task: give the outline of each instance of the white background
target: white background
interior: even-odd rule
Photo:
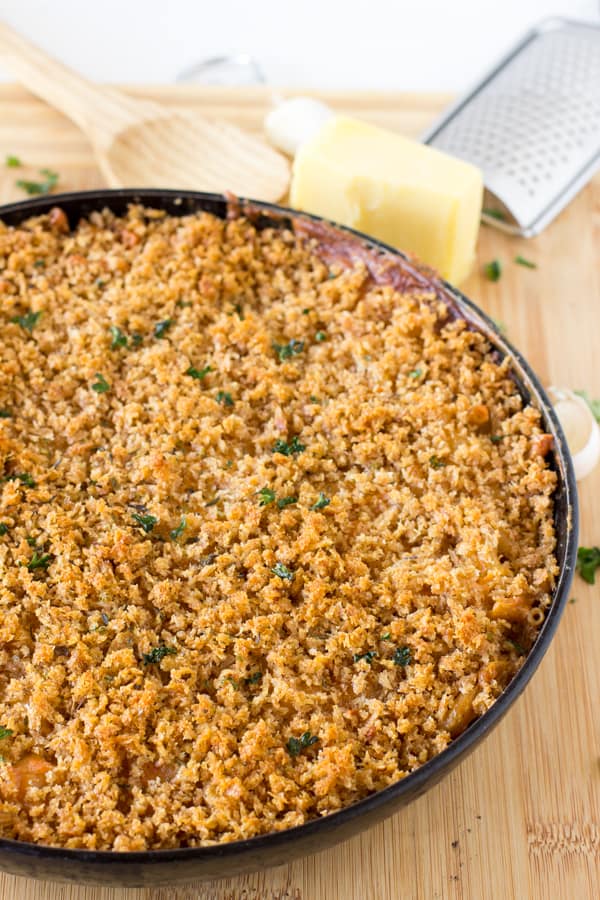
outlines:
[[[91,78],[102,81],[131,82],[173,82],[179,71],[211,55],[244,51],[256,56],[271,84],[305,87],[453,91],[465,89],[527,28],[546,16],[559,15],[597,21],[600,0],[344,0],[166,0],[0,0],[0,16],[40,45]],[[8,80],[8,75],[0,69],[0,79]]]

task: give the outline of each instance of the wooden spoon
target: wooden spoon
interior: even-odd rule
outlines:
[[[98,87],[47,55],[0,21],[0,64],[18,78],[26,87],[71,118],[90,139],[103,174],[111,187],[156,187],[218,191],[228,190],[244,196],[273,201],[281,199],[289,184],[289,164],[285,158],[260,139],[227,122],[209,119],[200,114],[169,111],[150,101],[134,101],[112,88]]]

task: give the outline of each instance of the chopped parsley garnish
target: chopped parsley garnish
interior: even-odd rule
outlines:
[[[33,571],[39,569],[47,569],[52,560],[52,555],[45,553],[38,553],[38,549],[35,549],[26,569]]]
[[[585,547],[579,547],[577,555],[577,559],[576,568],[578,572],[585,581],[590,584],[595,584],[595,575],[596,569],[600,567],[600,548],[596,547],[587,548]]]
[[[139,347],[143,341],[143,336],[135,331],[131,336],[131,343],[134,348]]]
[[[488,216],[496,219],[502,221],[506,221],[507,219],[506,214],[502,210],[495,208],[483,208],[482,213]]]
[[[327,336],[325,332],[323,331],[318,331],[315,336],[315,340],[318,342],[322,342],[326,340]]]
[[[326,507],[330,504],[330,500],[323,492],[319,492],[318,500],[309,508],[312,510],[320,510]]]
[[[495,434],[490,436],[490,439],[492,443],[497,444],[501,442],[504,439],[505,435],[499,435]]]
[[[22,165],[20,158],[15,155],[7,155],[5,159],[5,163],[6,167],[12,168],[16,168]]]
[[[439,469],[446,466],[446,462],[435,455],[432,455],[429,459],[429,465],[434,469]]]
[[[5,727],[5,726],[0,725],[0,740],[2,740],[13,735],[13,730]]]
[[[212,367],[208,365],[199,370],[192,366],[191,366],[186,370],[185,374],[195,379],[199,380],[203,380],[208,373],[212,371]]]
[[[320,400],[317,396],[311,394],[309,398],[311,403],[316,404],[320,404],[321,401]]]
[[[298,454],[304,451],[306,448],[295,435],[289,443],[280,439],[275,442],[272,452],[280,453],[286,456],[290,456]]]
[[[4,536],[8,533],[9,529],[8,525],[4,522],[0,522],[0,536]]]
[[[245,318],[241,304],[237,303],[234,305],[234,309],[237,314],[240,321],[244,321]]]
[[[513,639],[507,638],[508,643],[513,646],[516,651],[521,655],[526,655],[526,652],[522,645],[517,641]]]
[[[101,373],[95,373],[96,380],[91,386],[92,390],[99,394],[104,393],[110,390],[110,386],[109,384]]]
[[[499,260],[495,259],[496,260],[491,261],[484,266],[484,272],[489,281],[495,282],[498,281],[501,275],[502,269],[501,264]]]
[[[410,664],[412,660],[412,653],[411,648],[405,645],[406,646],[397,647],[394,652],[393,660],[395,665],[400,666],[406,666]]]
[[[271,489],[267,487],[263,487],[258,493],[261,498],[259,504],[261,506],[266,506],[273,502],[276,498],[276,493]]]
[[[574,393],[582,398],[586,402],[595,418],[600,424],[600,400],[596,399],[592,399],[585,390],[575,390]]]
[[[390,640],[391,638],[391,634],[389,631],[381,635],[381,640]]]
[[[296,757],[304,750],[309,748],[319,741],[318,737],[312,735],[310,731],[306,731],[299,737],[301,738],[290,737],[286,744],[288,752],[291,757]]]
[[[131,513],[132,518],[138,523],[145,533],[151,533],[158,521],[157,517],[150,514]]]
[[[221,390],[217,392],[216,398],[217,402],[223,405],[229,407],[233,407],[234,403],[233,399],[230,393],[226,391]]]
[[[301,353],[304,349],[304,342],[296,339],[292,339],[287,344],[281,345],[274,342],[272,343],[272,347],[276,352],[280,361],[283,361]]]
[[[374,658],[378,656],[377,651],[372,650],[362,653],[354,654],[353,657],[354,663],[364,659],[367,663],[371,664]]]
[[[174,529],[170,531],[170,536],[173,540],[177,540],[181,536],[187,525],[186,517],[182,516],[181,520],[178,526]]]
[[[290,496],[281,498],[277,501],[277,505],[280,510],[290,505],[296,504],[298,502],[296,497]]]
[[[157,323],[154,328],[154,336],[157,338],[161,338],[165,336],[172,324],[172,319],[167,319]]]
[[[310,314],[311,310],[311,308],[304,308],[302,311],[303,316],[304,315],[306,315]]]
[[[111,339],[110,349],[116,349],[120,347],[127,347],[128,343],[128,338],[121,330],[118,326],[112,325],[109,328]]]
[[[216,496],[205,504],[206,508],[214,506],[218,504],[219,500],[219,495],[216,495]]]
[[[5,409],[0,409],[0,419],[5,419],[12,418],[12,414],[9,410]]]
[[[277,562],[270,570],[273,574],[279,577],[284,580],[293,581],[295,576],[294,572],[281,562]]]
[[[35,487],[35,481],[32,476],[28,473],[14,473],[4,477],[2,480],[5,482],[12,481],[20,481],[23,485],[31,488]]]
[[[42,259],[38,259],[33,262],[34,267],[39,268],[45,268],[45,261]]]
[[[34,312],[30,311],[22,316],[16,316],[11,319],[12,323],[20,325],[25,330],[31,333],[36,325],[41,315],[41,311]]]
[[[143,653],[142,656],[144,665],[158,664],[167,656],[177,654],[177,649],[162,644],[153,648],[147,653]]]
[[[253,685],[259,683],[262,679],[264,673],[258,671],[245,678],[244,681],[247,685]]]
[[[15,184],[20,188],[30,195],[40,195],[50,193],[57,184],[60,175],[56,173],[46,168],[40,170],[38,173],[44,177],[44,181],[18,180]]]
[[[532,269],[537,269],[537,263],[531,261],[520,255],[518,255],[514,258],[514,262],[519,265]]]
[[[570,603],[568,604],[573,604],[577,602],[577,600],[575,597],[571,597],[568,602]]]
[[[422,370],[419,368],[415,368],[408,373],[408,377],[412,378],[413,379],[419,378],[422,374]]]

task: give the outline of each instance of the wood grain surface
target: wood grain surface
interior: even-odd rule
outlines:
[[[576,601],[568,605],[554,642],[525,693],[490,737],[448,778],[408,808],[364,834],[329,851],[263,873],[176,888],[115,889],[53,885],[0,874],[0,900],[435,900],[507,900],[591,900],[600,894],[600,584],[590,588],[577,576],[572,593]],[[479,246],[479,265],[496,257],[503,262],[503,277],[496,283],[487,282],[478,269],[462,287],[469,296],[506,327],[510,339],[522,350],[543,382],[586,389],[600,397],[600,181],[598,176],[541,236],[527,241],[507,237],[490,228],[482,228]],[[23,196],[13,182],[46,166],[60,172],[60,189],[75,190],[103,185],[87,143],[74,126],[17,86],[0,85],[0,203]],[[231,89],[182,86],[127,89],[132,94],[174,106],[216,114],[257,132],[272,95],[268,88]],[[319,95],[334,107],[412,136],[420,134],[449,100],[445,96],[330,92]],[[600,467],[580,485],[582,545],[600,544]],[[6,169],[1,162],[7,153],[19,155],[28,169]],[[538,263],[534,271],[513,263],[518,253]]]

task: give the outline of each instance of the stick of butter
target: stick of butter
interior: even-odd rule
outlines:
[[[355,228],[398,248],[413,253],[451,282],[458,283],[468,275],[473,265],[481,212],[483,185],[481,172],[475,166],[399,135],[344,116],[335,116],[323,125],[316,135],[301,145],[294,160],[290,198],[292,207],[323,216],[341,224]]]

